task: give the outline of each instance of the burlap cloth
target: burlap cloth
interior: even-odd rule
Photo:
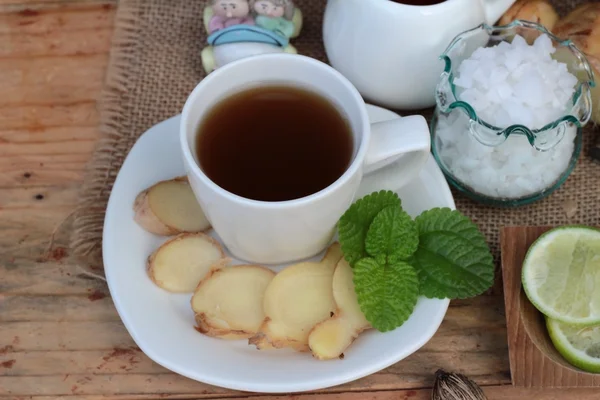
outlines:
[[[101,127],[103,135],[88,167],[81,193],[81,200],[73,219],[72,254],[85,260],[85,265],[101,266],[101,243],[105,209],[112,186],[121,165],[137,138],[153,125],[180,112],[187,96],[204,75],[199,54],[207,42],[201,19],[205,0],[121,0],[118,9],[110,63],[105,88],[101,100]],[[457,208],[475,221],[486,236],[497,261],[499,257],[499,231],[501,227],[512,225],[600,224],[600,165],[592,161],[588,155],[597,134],[590,125],[585,131],[584,150],[576,168],[565,184],[551,196],[532,205],[514,209],[502,209],[487,207],[469,200],[459,193],[454,192]],[[327,61],[321,38],[322,17],[325,0],[296,0],[303,13],[305,22],[300,37],[293,42],[301,54]],[[554,0],[555,5],[562,15],[579,1]]]

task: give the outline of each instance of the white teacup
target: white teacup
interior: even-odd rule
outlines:
[[[180,136],[184,163],[191,186],[208,219],[226,247],[235,257],[252,263],[273,264],[290,262],[313,256],[323,250],[329,243],[334,235],[337,221],[353,201],[365,174],[371,179],[377,179],[377,170],[395,161],[400,166],[391,188],[382,183],[381,189],[397,189],[417,175],[429,157],[430,137],[426,120],[419,115],[371,125],[363,99],[351,83],[338,72],[326,64],[308,57],[289,54],[271,54],[245,58],[227,65],[210,74],[199,83],[187,100],[183,109]],[[348,120],[354,140],[353,160],[343,175],[327,188],[303,198],[279,202],[264,202],[244,198],[223,189],[207,177],[199,166],[195,148],[197,127],[215,103],[232,94],[249,87],[271,83],[305,87],[329,99]]]

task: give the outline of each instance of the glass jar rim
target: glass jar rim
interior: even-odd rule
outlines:
[[[445,112],[449,112],[455,109],[460,109],[468,115],[470,119],[499,136],[507,137],[512,134],[525,135],[534,148],[536,139],[545,132],[555,129],[561,125],[571,123],[581,128],[591,119],[591,98],[590,89],[596,86],[594,75],[592,68],[583,52],[569,39],[564,40],[559,38],[541,25],[536,23],[522,20],[515,20],[509,24],[501,26],[493,26],[483,23],[476,27],[460,33],[453,39],[439,58],[446,63],[440,81],[436,90],[436,98],[441,95],[440,88],[441,83],[448,81],[453,100],[442,106],[438,98],[438,106]],[[480,118],[474,108],[467,102],[458,98],[454,81],[452,60],[449,54],[459,43],[475,33],[484,31],[490,36],[499,32],[510,32],[519,28],[533,30],[545,34],[559,47],[567,48],[577,61],[583,71],[585,76],[579,79],[576,88],[570,99],[571,108],[561,117],[535,130],[520,124],[515,124],[505,127],[498,127]],[[589,104],[589,109],[582,116],[577,117],[573,112],[582,101]]]

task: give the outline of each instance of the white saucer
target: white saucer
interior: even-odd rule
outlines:
[[[434,335],[445,315],[449,301],[420,298],[413,314],[405,324],[393,331],[385,333],[370,330],[361,335],[345,353],[345,358],[328,361],[319,361],[311,357],[310,353],[298,353],[286,350],[259,351],[245,341],[227,341],[208,337],[196,332],[190,304],[191,295],[170,294],[154,285],[146,275],[145,264],[147,258],[165,239],[146,232],[134,222],[132,207],[135,197],[139,192],[158,181],[185,174],[180,155],[178,132],[180,117],[176,116],[154,126],[141,136],[127,157],[116,179],[107,208],[103,236],[103,253],[106,276],[114,304],[125,326],[140,349],[155,362],[181,375],[205,383],[235,390],[278,393],[314,390],[341,384],[375,373],[403,359],[419,349]],[[432,157],[418,177],[398,191],[406,211],[415,217],[424,210],[436,207],[455,207],[453,198],[443,175]],[[367,106],[371,121],[377,121],[398,118],[396,114],[381,108]],[[393,173],[394,165],[388,167]]]

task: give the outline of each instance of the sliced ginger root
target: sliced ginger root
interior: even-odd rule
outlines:
[[[185,232],[201,232],[210,228],[210,224],[195,197],[186,177],[180,177],[159,182],[138,194],[134,203],[134,219],[144,230],[158,235],[169,236]]]
[[[598,81],[600,76],[600,3],[596,2],[588,2],[580,4],[576,7],[568,14],[558,21],[554,28],[554,32],[561,40],[570,39],[585,55],[594,72],[596,80],[596,86],[590,89],[592,98],[592,119],[596,124],[600,124],[600,85]],[[569,63],[567,57],[561,61]]]
[[[332,286],[333,274],[337,262],[343,257],[339,243],[334,243],[329,247],[324,258],[319,262],[304,262],[290,266],[277,274],[266,289],[263,305],[265,318],[258,333],[249,339],[249,344],[255,345],[258,349],[281,348],[289,347],[299,351],[309,351],[308,342],[308,335],[313,326],[329,317],[336,307],[333,295]]]
[[[232,340],[239,339],[247,339],[257,333],[265,317],[263,309],[263,301],[265,290],[276,274],[265,267],[254,265],[238,265],[229,267],[213,270],[200,282],[192,298],[191,303],[195,316],[198,331],[209,336]]]
[[[225,264],[229,261],[226,257],[220,244],[214,238],[202,233],[183,233],[167,241],[148,257],[147,264],[147,272],[152,281],[160,287],[168,291],[176,293],[192,293],[200,282],[212,268],[217,268]]]
[[[498,25],[507,25],[517,19],[524,20],[540,24],[550,31],[552,31],[559,19],[559,15],[548,0],[517,0],[505,13],[498,22]]]
[[[308,344],[313,355],[317,359],[326,360],[340,357],[361,332],[371,327],[360,309],[354,288],[353,277],[353,272],[346,260],[342,258],[337,265],[333,277],[333,294],[337,308],[332,317],[314,326],[308,337]]]

